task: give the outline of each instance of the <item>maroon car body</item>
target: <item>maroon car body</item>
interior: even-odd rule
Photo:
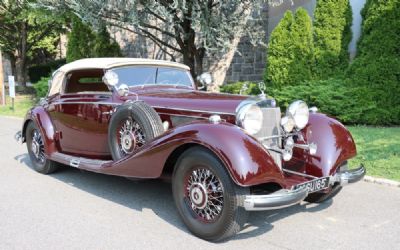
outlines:
[[[85,72],[85,78],[96,77],[110,68],[143,65],[155,67],[176,67],[182,70],[188,70],[183,65],[150,60],[116,59],[87,59],[63,67],[54,74],[50,92],[47,98],[27,113],[23,125],[21,134],[22,142],[26,141],[28,124],[33,121],[39,130],[44,142],[44,154],[47,159],[82,169],[105,174],[139,178],[158,178],[171,175],[178,159],[184,152],[195,146],[200,146],[210,151],[220,160],[234,183],[241,187],[250,187],[252,192],[261,187],[274,187],[272,191],[281,190],[294,190],[297,185],[322,177],[329,177],[341,185],[358,180],[364,175],[365,170],[362,166],[354,172],[348,171],[343,172],[338,176],[339,168],[345,167],[347,160],[356,155],[356,146],[350,133],[340,122],[326,115],[316,112],[310,112],[307,125],[302,129],[297,131],[294,140],[297,146],[300,140],[315,143],[319,147],[313,155],[303,147],[294,147],[291,160],[277,162],[277,152],[267,147],[255,136],[248,133],[237,124],[238,106],[251,98],[247,96],[204,92],[198,90],[194,82],[190,86],[165,84],[154,84],[129,86],[129,92],[121,96],[117,90],[108,90],[104,83],[96,83],[93,91],[86,85],[82,91],[68,90],[68,83],[75,75],[67,75],[71,72]],[[109,146],[109,123],[114,113],[123,103],[141,101],[152,107],[158,114],[162,122],[168,125],[164,132],[151,140],[131,154],[120,159],[112,159]],[[328,193],[333,187],[319,190],[319,193]],[[215,115],[219,118],[217,122],[211,122],[210,117]],[[263,210],[262,206],[256,209],[257,205],[253,204],[254,208],[249,210]],[[295,203],[305,198],[306,193],[299,199]],[[58,91],[53,89],[58,85]],[[290,204],[279,204],[285,206]]]

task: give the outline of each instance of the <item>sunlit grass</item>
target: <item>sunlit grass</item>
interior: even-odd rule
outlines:
[[[34,105],[35,101],[34,96],[30,95],[17,95],[15,99],[14,105],[14,109],[12,109],[12,103],[11,99],[8,95],[6,101],[6,105],[4,106],[0,105],[0,115],[13,116],[20,117],[24,117],[27,111],[28,110]]]
[[[364,164],[367,169],[367,175],[386,178],[394,180],[400,181],[400,127],[377,127],[355,126],[349,128],[356,142],[358,154],[355,158],[350,161],[350,166],[355,167],[362,163]]]

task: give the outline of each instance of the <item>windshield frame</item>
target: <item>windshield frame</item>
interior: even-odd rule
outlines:
[[[127,84],[129,88],[138,88],[136,87],[142,88],[148,86],[164,86],[179,87],[177,86],[189,88],[196,89],[195,84],[195,82],[189,70],[187,70],[177,67],[172,66],[156,65],[138,65],[134,64],[136,65],[129,65],[117,66],[109,68],[104,70],[104,74],[108,71],[112,71],[116,73],[118,73],[114,71],[115,69],[128,68],[142,67],[147,68],[156,68],[155,79],[155,83],[141,84],[131,85],[122,82],[121,84],[120,81],[117,85],[123,84]],[[157,82],[158,72],[160,68],[163,69],[173,69],[187,74],[188,78],[190,81],[190,85],[188,84],[168,84],[156,83]]]

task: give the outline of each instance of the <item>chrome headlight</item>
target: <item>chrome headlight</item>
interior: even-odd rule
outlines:
[[[307,104],[303,101],[299,100],[294,102],[287,108],[286,115],[288,117],[292,117],[294,121],[295,127],[298,129],[302,129],[308,124],[309,116],[309,110]]]
[[[244,105],[238,110],[238,111],[236,115],[236,124],[246,130],[249,134],[253,135],[257,133],[261,130],[262,126],[263,119],[263,115],[260,107],[253,103],[249,103]]]

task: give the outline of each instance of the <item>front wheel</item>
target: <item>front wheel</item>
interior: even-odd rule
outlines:
[[[240,231],[247,219],[248,213],[243,206],[244,195],[249,194],[249,188],[240,187],[233,183],[224,166],[214,154],[207,150],[201,147],[193,147],[182,154],[178,160],[174,170],[172,180],[173,196],[179,213],[189,230],[195,235],[206,240],[215,241],[219,241],[229,237]]]

